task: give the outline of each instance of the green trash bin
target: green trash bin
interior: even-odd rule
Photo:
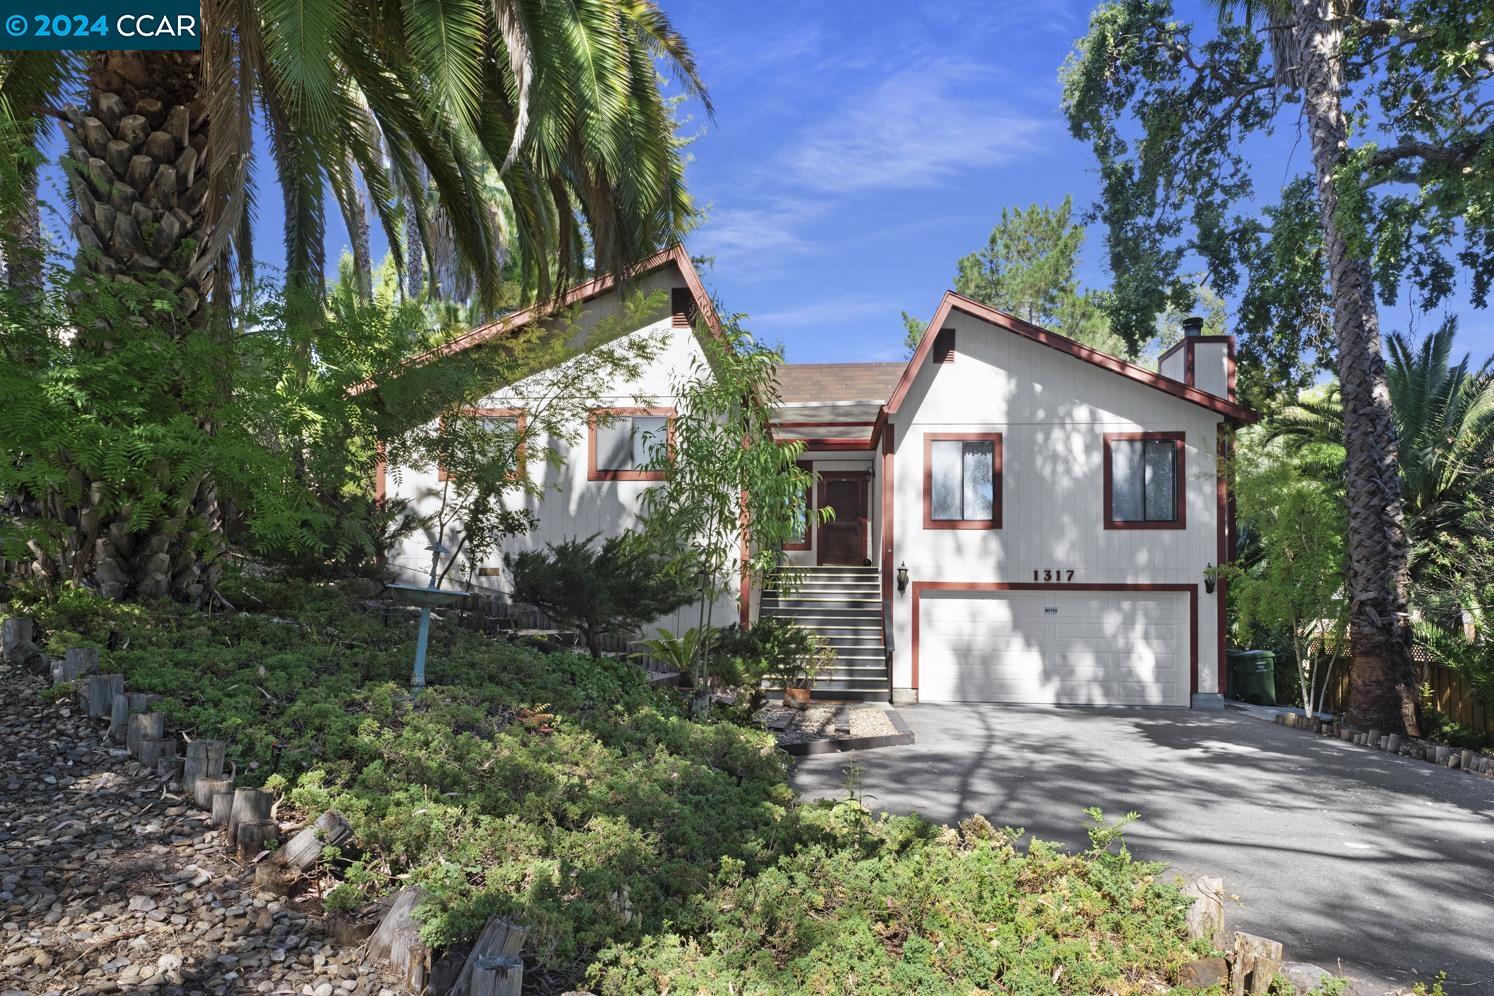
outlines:
[[[1227,664],[1228,696],[1257,705],[1276,705],[1274,678],[1274,655],[1271,651],[1231,649],[1227,651]]]

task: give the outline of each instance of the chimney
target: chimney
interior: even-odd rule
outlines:
[[[1158,372],[1162,375],[1230,401],[1235,401],[1235,341],[1232,335],[1203,335],[1204,318],[1190,315],[1182,321],[1183,338],[1164,352],[1159,360]]]

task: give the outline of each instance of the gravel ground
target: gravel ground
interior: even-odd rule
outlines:
[[[835,727],[836,714],[844,707],[832,704],[812,704],[803,710],[779,705],[769,705],[759,712],[755,718],[774,732],[780,744],[813,742],[837,739]],[[849,719],[849,738],[855,739],[896,734],[896,730],[888,718],[885,710],[880,708],[852,707],[845,710]]]
[[[394,994],[393,986],[358,967],[358,948],[335,944],[323,934],[320,906],[314,898],[290,900],[254,891],[252,873],[228,857],[205,815],[172,794],[168,785],[133,762],[73,705],[50,705],[38,697],[43,682],[25,672],[0,664],[0,988],[0,995],[141,992],[163,993]]]

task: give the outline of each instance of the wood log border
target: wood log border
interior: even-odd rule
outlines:
[[[353,830],[339,813],[330,809],[283,841],[279,823],[272,815],[274,795],[260,788],[236,786],[234,775],[224,773],[229,744],[207,738],[187,740],[181,751],[183,737],[166,729],[164,713],[152,711],[160,696],[127,690],[123,674],[98,674],[101,654],[97,648],[73,648],[61,658],[48,658],[32,640],[33,620],[13,615],[0,625],[0,659],[51,679],[53,686],[75,682],[78,703],[89,718],[105,724],[110,741],[124,745],[129,756],[164,782],[174,782],[197,807],[209,813],[212,825],[223,829],[224,848],[246,863],[256,863],[256,883],[274,879],[289,886],[320,865],[326,847],[342,848],[354,842]],[[396,972],[417,992],[429,983],[447,996],[520,996],[525,966],[521,954],[527,929],[498,917],[491,918],[469,949],[458,947],[437,956],[420,939],[414,909],[425,894],[417,887],[407,887],[393,896],[376,928],[371,920],[363,962]],[[446,968],[442,978],[432,978],[433,968]],[[265,859],[265,851],[276,842],[280,846]]]
[[[1413,761],[1420,761],[1494,780],[1494,754],[1465,749],[1376,730],[1359,730],[1339,720],[1324,720],[1295,713],[1277,713],[1272,721],[1277,725],[1308,732]]]

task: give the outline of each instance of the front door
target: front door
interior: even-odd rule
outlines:
[[[819,506],[834,508],[834,517],[829,521],[822,521],[818,528],[818,563],[822,565],[862,565],[867,557],[866,539],[867,519],[867,477],[863,474],[822,474],[819,489]]]

